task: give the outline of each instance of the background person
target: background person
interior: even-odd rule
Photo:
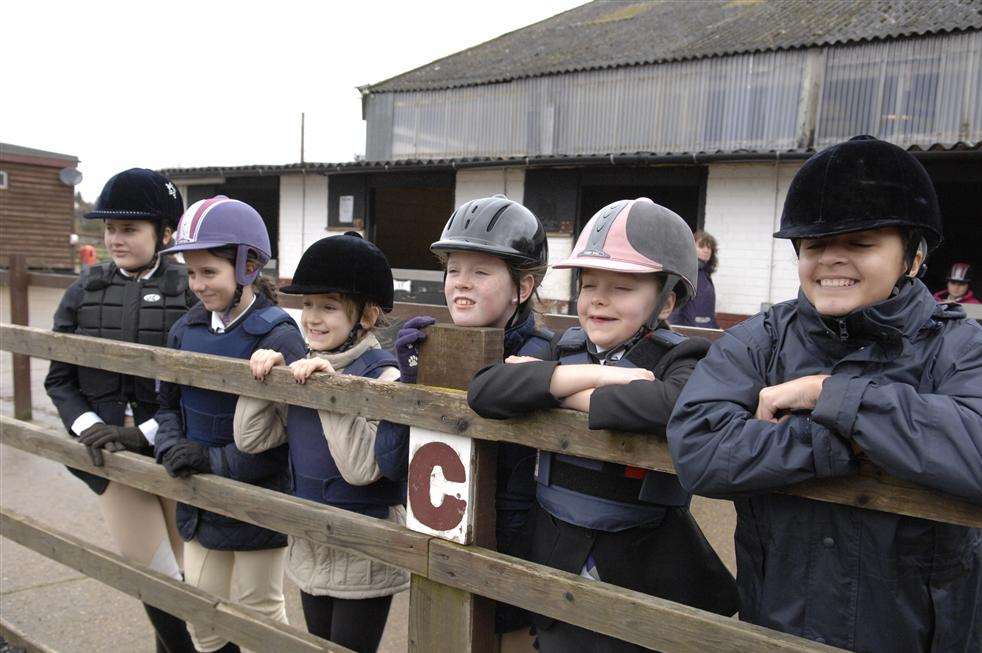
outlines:
[[[717,269],[718,261],[717,255],[718,247],[716,239],[706,232],[699,230],[694,233],[694,239],[698,261],[698,276],[696,286],[696,294],[691,300],[673,312],[668,318],[668,322],[673,325],[719,329],[716,319],[716,301],[715,288],[711,277]]]
[[[947,286],[945,290],[938,291],[933,297],[940,302],[954,302],[964,304],[980,304],[980,300],[974,296],[970,285],[973,280],[972,275],[972,266],[966,262],[955,262],[951,268],[947,280]]]
[[[93,261],[66,291],[54,316],[54,331],[160,346],[164,344],[169,329],[195,300],[188,288],[186,269],[159,253],[168,242],[183,209],[183,200],[173,183],[149,169],[133,168],[113,176],[104,187],[93,210],[83,217],[105,220],[104,242],[112,261],[94,265],[94,248],[90,246]],[[154,415],[158,407],[154,380],[52,361],[44,386],[69,432],[87,446],[94,465],[103,465],[102,449],[117,451],[125,449],[150,456],[158,428]],[[175,521],[175,502],[86,472],[70,469],[98,495],[100,510],[121,555],[180,581],[182,548]],[[149,605],[143,604],[154,628],[158,653],[174,653],[193,650],[184,621]]]

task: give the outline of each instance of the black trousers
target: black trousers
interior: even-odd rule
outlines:
[[[557,519],[536,504],[530,513],[531,561],[578,575],[591,553],[600,577],[605,582],[730,617],[738,610],[738,598],[734,579],[705,538],[687,509],[680,507],[667,507],[660,522],[612,533],[579,527]],[[645,651],[641,647],[571,625],[543,615],[533,615],[542,653],[577,651],[604,653]]]
[[[382,636],[390,607],[392,596],[353,600],[311,595],[301,591],[302,606],[309,633],[361,653],[375,653]]]

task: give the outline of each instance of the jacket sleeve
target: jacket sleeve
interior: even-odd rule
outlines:
[[[829,429],[805,415],[795,414],[777,423],[754,419],[759,391],[766,385],[764,372],[770,344],[756,342],[749,330],[764,328],[761,320],[751,320],[728,332],[713,344],[708,355],[698,365],[680,395],[667,429],[669,447],[681,483],[686,490],[705,496],[724,498],[764,492],[813,478],[849,475],[857,471],[858,464],[848,444]]]
[[[286,422],[288,406],[279,402],[244,396],[240,396],[237,401],[233,424],[233,432],[236,448],[245,453],[261,453],[287,442]]]
[[[954,353],[949,369],[934,369],[935,388],[933,393],[919,393],[915,387],[902,383],[876,383],[872,379],[835,374],[825,381],[819,401],[812,415],[813,419],[846,438],[851,438],[863,449],[874,464],[903,479],[982,503],[982,330],[965,324],[977,333]]]
[[[500,363],[490,365],[478,371],[469,383],[468,394],[468,405],[480,416],[493,419],[506,419],[522,416],[534,411],[558,407],[562,403],[551,394],[550,389],[553,372],[558,364],[555,360],[514,364]]]
[[[343,479],[349,484],[358,486],[367,485],[376,481],[383,475],[375,455],[376,442],[379,423],[359,416],[326,411],[318,411],[322,427],[332,456]],[[394,381],[399,378],[399,368],[389,367],[378,377],[379,381]]]
[[[281,472],[288,462],[286,447],[276,447],[256,453],[248,453],[241,451],[234,441],[222,447],[212,447],[209,452],[214,473],[229,478],[245,482],[255,481]],[[306,347],[300,332],[293,324],[279,323],[257,343],[256,349],[271,349],[282,353],[287,365],[305,356]]]
[[[662,374],[663,378],[657,378],[653,381],[638,380],[627,384],[607,386],[596,389],[590,397],[589,424],[591,429],[609,429],[634,432],[653,433],[664,436],[666,427],[680,393],[696,367],[697,358],[683,357],[673,361]]]
[[[56,408],[66,428],[70,432],[74,422],[85,413],[92,411],[92,407],[80,391],[78,379],[77,367],[73,364],[52,360],[44,384],[46,391]],[[80,281],[76,281],[66,290],[55,312],[53,328],[54,332],[74,334],[77,329],[77,309],[84,292]]]
[[[410,426],[381,420],[378,425],[374,447],[374,453],[376,462],[382,475],[392,481],[401,481],[407,478],[408,468],[408,453],[410,430]]]
[[[181,395],[180,386],[171,382],[157,381],[157,392],[158,410],[155,416],[158,426],[154,442],[155,459],[160,463],[165,452],[185,437],[183,420],[180,403]],[[167,347],[173,349],[180,349],[185,319],[181,318],[173,324],[168,334]]]

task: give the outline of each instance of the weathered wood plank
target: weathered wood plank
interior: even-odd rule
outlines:
[[[434,539],[430,545],[430,579],[466,588],[487,597],[508,602],[539,613],[666,653],[725,653],[832,652],[840,649],[820,644],[604,583],[588,580],[576,575],[520,560],[491,551]]]
[[[488,653],[498,650],[494,629],[494,607],[492,602],[474,594],[424,578],[413,576],[410,599],[410,652],[425,653],[439,650]],[[463,389],[478,370],[486,365],[503,360],[503,330],[488,328],[467,328],[438,324],[429,328],[427,337],[420,349],[419,383],[448,388]],[[473,519],[473,544],[495,549],[495,504],[497,443],[473,440],[474,452],[472,460],[465,461],[468,484],[476,489],[470,509]]]
[[[123,592],[190,622],[212,630],[222,637],[255,650],[306,653],[328,651],[340,653],[351,653],[348,649],[273,620],[253,610],[234,604],[130,561],[67,533],[49,527],[28,517],[0,507],[0,528],[4,537]]]
[[[0,415],[0,442],[32,454],[38,455],[159,495],[197,506],[267,528],[362,554],[377,560],[425,574],[427,569],[427,544],[429,537],[389,523],[352,512],[212,475],[196,475],[186,479],[173,479],[152,458],[127,452],[115,454],[104,452],[105,467],[93,467],[84,447],[67,436]]]
[[[305,385],[296,385],[287,369],[275,368],[264,383],[253,380],[244,361],[58,333],[36,328],[0,324],[0,347],[13,352],[74,363],[295,404],[405,423],[484,440],[517,442],[531,447],[674,473],[674,466],[663,438],[603,430],[590,430],[584,414],[566,410],[552,410],[518,420],[486,420],[474,414],[466,404],[466,396],[460,391],[416,385],[391,384],[343,376],[314,375]],[[982,527],[982,507],[962,498],[904,483],[881,473],[864,475],[812,481],[774,491],[817,500],[974,527]]]
[[[22,254],[11,254],[9,258],[10,266],[10,288],[9,292],[10,306],[10,319],[14,324],[29,325],[29,308],[28,303],[29,285],[26,257]],[[20,354],[13,354],[12,359],[12,369],[14,397],[14,415],[19,419],[28,420],[32,419],[31,376],[30,357]]]

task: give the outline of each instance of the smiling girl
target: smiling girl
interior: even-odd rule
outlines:
[[[235,411],[234,436],[241,451],[255,454],[289,443],[294,496],[405,525],[405,463],[397,462],[406,455],[404,439],[379,431],[377,422],[350,415],[283,404],[241,396]],[[303,253],[291,285],[282,288],[282,292],[302,295],[301,323],[310,349],[309,355],[289,365],[296,381],[303,384],[313,373],[342,374],[394,382],[399,376],[396,357],[382,348],[373,332],[383,313],[393,310],[393,278],[383,252],[354,232],[319,240]],[[393,595],[409,587],[409,576],[405,571],[307,539],[290,537],[287,573],[300,589],[303,610],[309,632],[356,651],[374,653],[381,639]],[[288,359],[276,347],[254,351],[250,363],[255,378],[264,379],[273,367],[286,364]]]
[[[663,434],[677,395],[709,345],[704,339],[688,339],[669,330],[664,319],[693,295],[697,263],[690,230],[679,216],[645,198],[618,201],[602,209],[587,223],[570,257],[556,266],[578,270],[579,290],[577,309],[580,326],[567,330],[545,361],[519,355],[479,371],[470,384],[468,399],[472,408],[485,418],[504,419],[559,406],[589,413],[589,428]],[[536,504],[531,513],[531,561],[729,616],[737,609],[733,580],[687,511],[690,498],[673,476],[632,467],[539,451],[536,478]],[[542,616],[535,617],[541,651],[639,651],[637,646]]]
[[[91,267],[67,290],[55,315],[54,331],[162,346],[171,326],[193,301],[184,267],[158,253],[169,240],[183,209],[183,200],[173,183],[151,170],[135,168],[117,174],[107,182],[93,210],[84,218],[105,220],[104,243],[113,261]],[[93,465],[103,466],[103,450],[151,453],[158,426],[154,416],[158,406],[153,380],[52,361],[44,384],[68,431],[88,446]],[[101,512],[122,556],[180,580],[181,547],[175,520],[175,502],[85,472],[70,470],[98,494]],[[145,605],[157,637],[157,650],[175,653],[193,650],[184,622],[154,607]]]
[[[270,241],[262,217],[250,205],[220,195],[191,205],[180,220],[175,245],[166,252],[182,253],[187,263],[190,287],[201,301],[170,329],[167,346],[184,351],[248,359],[257,349],[277,349],[288,363],[303,357],[305,349],[297,324],[275,302],[275,291],[259,272],[270,257]],[[236,395],[161,381],[157,419],[160,424],[155,444],[156,459],[175,478],[200,473],[210,473],[274,490],[287,491],[289,484],[286,446],[251,455],[238,450],[232,437]],[[186,582],[219,597],[239,602],[285,624],[286,616],[282,584],[286,539],[282,534],[182,503],[178,504],[177,519],[184,546]],[[191,626],[191,634],[197,651],[235,653],[239,648],[209,630]]]
[[[440,259],[445,271],[444,294],[454,325],[466,327],[497,327],[505,330],[504,356],[517,355],[542,357],[548,354],[552,332],[537,326],[532,306],[534,294],[544,275],[548,259],[548,244],[544,227],[535,215],[525,207],[501,194],[464,203],[453,212],[438,240],[430,248]],[[524,558],[528,556],[527,522],[529,509],[534,501],[534,449],[513,443],[500,443],[497,450],[496,483],[496,542],[498,551]],[[498,603],[495,612],[495,630],[500,637],[502,650],[531,650],[532,642],[528,634],[530,615],[520,608]],[[396,346],[404,382],[415,382],[419,343],[426,338],[424,328],[434,322],[431,317],[419,317],[408,321],[400,331]],[[402,428],[406,434],[409,429],[383,422],[383,428]]]
[[[684,488],[707,496],[733,497],[737,511],[736,550],[742,619],[849,650],[962,652],[982,650],[982,533],[976,529],[769,492],[812,479],[856,474],[863,459],[902,479],[982,503],[982,330],[957,307],[937,304],[918,276],[929,250],[941,242],[941,218],[932,182],[920,163],[900,147],[862,135],[816,154],[798,171],[789,189],[777,238],[789,238],[798,254],[799,295],[728,330],[701,362],[680,397],[668,430],[670,449]]]

